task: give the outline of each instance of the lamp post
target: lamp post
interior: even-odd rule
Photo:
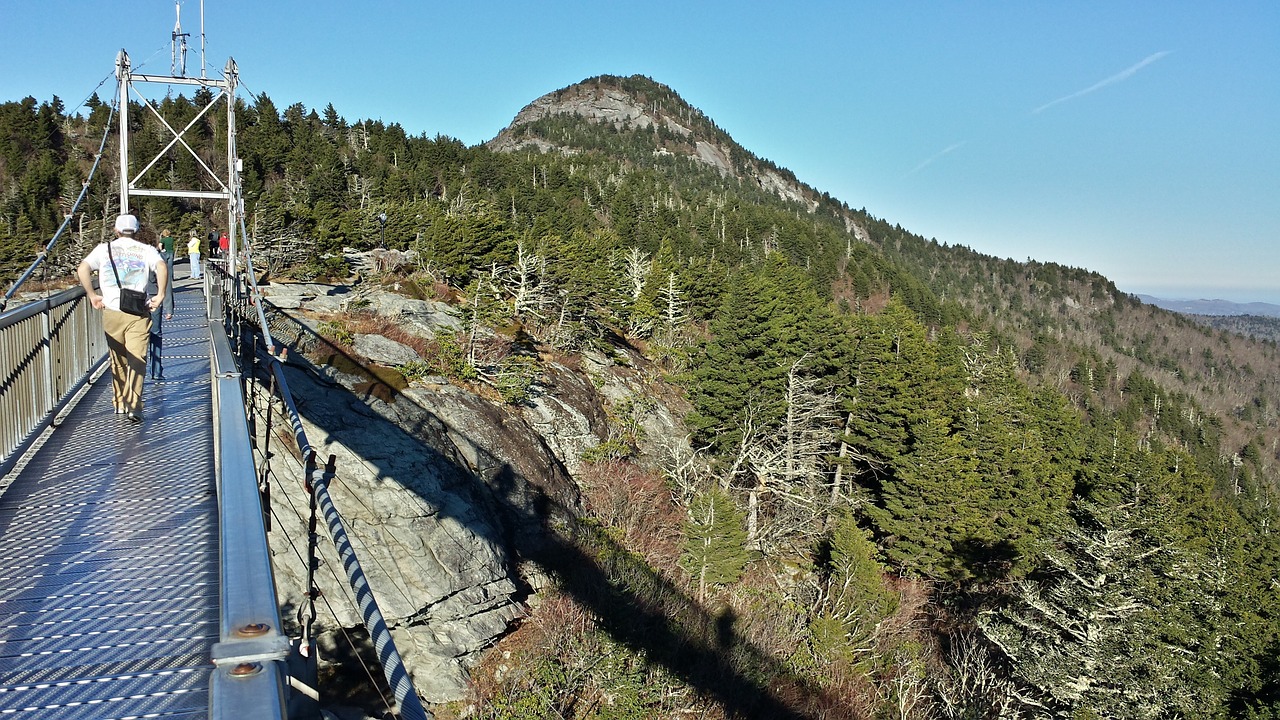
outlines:
[[[380,236],[379,249],[385,249],[385,227],[387,219],[386,213],[382,212],[376,217],[379,222],[380,232]]]

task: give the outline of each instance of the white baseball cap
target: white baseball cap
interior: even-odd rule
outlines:
[[[139,224],[137,218],[130,214],[119,215],[115,222],[115,231],[119,233],[136,233],[139,228]]]

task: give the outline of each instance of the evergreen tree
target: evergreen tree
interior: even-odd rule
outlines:
[[[817,377],[831,377],[833,361],[844,341],[831,314],[814,292],[803,274],[776,254],[760,270],[736,272],[729,280],[722,308],[710,326],[713,338],[704,345],[702,358],[694,369],[690,392],[694,410],[689,418],[697,445],[708,445],[716,454],[734,452],[742,443],[744,428],[748,423],[758,428],[777,428],[785,411],[785,393],[788,371],[797,360],[808,355],[807,368]]]
[[[1167,529],[1169,509],[1167,499],[1145,493],[1137,482],[1111,505],[1081,499],[1073,505],[1071,516],[1044,554],[1045,568],[1020,584],[1014,597],[1002,608],[985,610],[979,620],[985,635],[1004,653],[1024,691],[1019,698],[1031,713],[1079,717],[1205,717],[1222,702],[1222,687],[1211,671],[1215,664],[1214,628],[1220,620],[1215,599],[1201,588],[1204,577],[1202,560],[1171,542]]]
[[[912,452],[898,459],[891,478],[882,483],[876,502],[865,509],[883,536],[886,557],[908,573],[932,578],[957,580],[969,577],[968,561],[977,548],[985,548],[996,541],[987,511],[991,505],[991,488],[982,482],[978,470],[979,461],[963,444],[952,428],[949,419],[935,408],[917,409],[907,428],[912,444]]]
[[[749,559],[742,513],[728,494],[718,487],[714,487],[695,497],[689,505],[689,518],[685,525],[685,540],[680,565],[697,583],[699,600],[705,599],[708,587],[733,583],[739,579]]]
[[[820,663],[836,659],[849,663],[854,662],[856,649],[866,647],[880,622],[897,610],[898,596],[884,582],[884,569],[876,559],[877,548],[867,531],[859,527],[852,513],[845,512],[834,522],[825,549],[829,559],[820,565],[819,596],[810,615],[809,630],[815,658]]]
[[[937,361],[935,348],[927,339],[925,330],[902,303],[892,300],[880,315],[853,317],[852,340],[847,360],[841,369],[848,420],[845,440],[854,450],[857,471],[861,473],[861,482],[874,491],[893,476],[894,469],[914,447],[910,428],[923,410],[944,406],[946,387],[942,384],[949,373]]]

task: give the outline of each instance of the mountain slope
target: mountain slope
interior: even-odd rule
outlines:
[[[1280,550],[1273,493],[1275,457],[1275,347],[1203,329],[1178,315],[1141,304],[1096,273],[1045,262],[1015,262],[932,241],[832,199],[747,151],[669,89],[643,78],[602,77],[559,91],[534,104],[490,147],[468,147],[447,138],[407,137],[400,127],[289,108],[281,116],[264,96],[242,113],[246,186],[255,195],[255,253],[272,276],[345,278],[343,291],[316,293],[306,326],[337,350],[310,359],[345,375],[351,357],[389,366],[349,381],[347,396],[316,384],[347,410],[331,413],[335,436],[385,410],[425,459],[445,457],[460,480],[481,472],[508,516],[528,521],[501,531],[491,523],[462,522],[507,558],[529,596],[524,620],[496,629],[486,620],[480,643],[452,644],[412,579],[401,578],[408,621],[419,625],[422,652],[470,662],[497,632],[506,633],[470,676],[478,695],[467,717],[595,717],[608,708],[631,717],[907,717],[895,699],[919,700],[913,717],[977,715],[1021,695],[1058,715],[1242,717],[1272,701],[1279,608],[1271,584]],[[1101,548],[1125,567],[1122,607],[1160,607],[1160,613],[1110,615],[1106,644],[1071,642],[1071,633],[1013,637],[1041,604],[1019,592],[1069,590],[1066,616],[1095,611],[1109,571],[1088,578],[1089,552]],[[439,476],[411,454],[374,440],[354,440],[392,493]],[[1124,667],[1079,704],[1054,692],[1079,686],[1061,653],[1088,653],[1084,666]],[[156,200],[145,212],[181,231],[210,221],[198,208]],[[583,500],[558,510],[557,493],[523,488],[522,478],[556,478]],[[961,631],[1003,619],[1002,655]],[[360,529],[372,544],[395,523],[376,515]],[[520,536],[536,527],[551,544],[520,550]],[[1140,537],[1153,552],[1126,552],[1113,537]],[[428,551],[437,549],[425,525],[405,535]],[[439,585],[444,588],[492,586],[482,574]],[[984,697],[959,679],[983,667]],[[496,588],[502,616],[523,598]],[[1116,701],[1154,703],[1150,708],[1115,710]],[[370,251],[364,263],[352,263],[347,248]],[[521,436],[523,449],[490,455]]]
[[[1166,405],[1175,396],[1191,415],[1205,411],[1222,419],[1221,452],[1228,457],[1251,443],[1275,449],[1280,443],[1280,426],[1273,398],[1280,396],[1280,359],[1273,346],[1229,334],[1215,335],[1175,314],[1142,304],[1096,272],[1054,264],[1051,258],[1025,262],[997,259],[966,248],[927,240],[830,197],[796,179],[793,173],[748,152],[699,110],[688,105],[671,88],[644,77],[599,76],[545,95],[526,106],[486,147],[504,153],[533,150],[570,156],[597,155],[643,167],[691,169],[702,180],[690,179],[687,172],[674,179],[687,199],[700,187],[714,187],[714,176],[729,180],[755,201],[789,211],[799,220],[842,230],[844,252],[816,258],[807,249],[791,256],[810,265],[815,276],[831,283],[831,295],[857,307],[877,307],[859,274],[866,265],[865,256],[856,257],[854,242],[876,248],[881,259],[913,277],[884,283],[880,289],[916,296],[913,307],[931,322],[960,319],[951,306],[994,334],[996,342],[1015,349],[1027,380],[1066,391],[1080,406],[1118,411],[1134,399],[1123,390],[1127,379],[1137,370],[1161,387]],[[1257,469],[1274,486],[1280,483],[1273,451]],[[786,237],[778,245],[787,252]]]

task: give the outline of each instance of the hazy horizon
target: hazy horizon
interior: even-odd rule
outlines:
[[[1131,289],[1117,285],[1118,289],[1128,294],[1149,296],[1168,301],[1204,301],[1220,300],[1239,304],[1258,303],[1265,303],[1280,306],[1280,291],[1271,289],[1223,288],[1159,287],[1155,288]]]

